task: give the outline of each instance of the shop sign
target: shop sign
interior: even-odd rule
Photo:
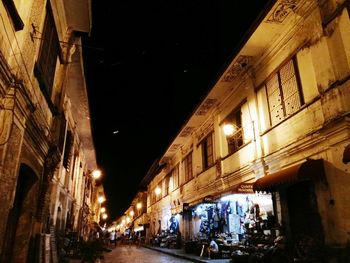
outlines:
[[[239,187],[236,188],[236,192],[239,193],[254,193],[253,187],[253,183],[243,183],[237,186]]]
[[[205,197],[204,196],[203,201],[204,203],[208,202],[212,202],[214,199],[215,198],[211,195],[209,195]]]

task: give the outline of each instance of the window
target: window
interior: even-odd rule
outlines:
[[[268,79],[264,85],[266,92],[267,99],[269,111],[270,120],[270,124],[273,126],[277,124],[287,117],[291,115],[297,111],[301,106],[304,103],[299,80],[297,73],[297,68],[295,59],[292,59],[282,66],[280,70],[279,70]]]
[[[185,181],[186,182],[190,181],[193,177],[193,172],[192,157],[192,153],[191,151],[183,160],[183,165],[184,169]]]
[[[155,189],[153,189],[150,194],[151,204],[154,204],[156,202],[156,198]]]
[[[65,140],[66,128],[67,122],[63,113],[60,118],[60,124],[59,122],[60,127],[60,131],[59,135],[58,144],[60,152],[63,153],[64,141]]]
[[[201,143],[202,157],[202,161],[203,169],[206,169],[212,166],[214,163],[213,148],[212,133],[205,138],[203,140]]]
[[[70,169],[70,167],[71,157],[73,144],[73,140],[74,140],[72,132],[68,130],[67,133],[66,137],[66,141],[64,153],[63,160],[63,165],[66,169],[68,173]]]
[[[155,192],[156,198],[156,202],[158,202],[162,197],[161,191],[159,194]],[[158,189],[162,189],[162,182],[160,182],[157,186],[156,188]]]
[[[231,154],[237,151],[244,143],[242,123],[242,114],[241,107],[240,107],[238,108],[237,108],[229,114],[225,120],[223,125],[224,133],[225,133],[228,147],[228,154]]]
[[[47,9],[42,35],[41,42],[38,59],[36,62],[34,72],[35,75],[38,80],[40,87],[47,101],[50,102],[51,100],[51,96],[54,79],[55,72],[57,60],[59,53],[59,44],[58,37],[54,22],[53,16],[49,7]]]
[[[170,174],[169,174],[164,178],[164,182],[163,187],[164,187],[163,192],[163,197],[167,196],[169,193],[169,188]]]
[[[18,12],[14,2],[13,0],[4,0],[2,1],[12,21],[15,31],[18,31],[23,29],[24,28],[24,24]]]
[[[174,190],[178,188],[179,186],[179,164],[177,164],[172,171],[173,188],[172,190]]]

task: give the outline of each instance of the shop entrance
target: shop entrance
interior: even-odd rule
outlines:
[[[289,223],[291,236],[293,240],[297,241],[304,237],[308,237],[317,240],[318,243],[324,243],[324,235],[320,216],[318,210],[317,199],[315,194],[314,183],[311,181],[303,181],[291,186],[286,189],[287,202],[289,214]]]

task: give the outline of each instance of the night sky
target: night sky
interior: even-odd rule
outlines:
[[[182,126],[209,91],[244,34],[267,2],[262,0],[231,1],[227,0],[189,0],[143,1],[121,0],[105,2],[106,1],[92,1],[92,31],[90,36],[83,36],[84,58],[92,126],[98,164],[104,175],[102,180],[107,198],[107,208],[112,221],[123,214],[137,192],[139,183],[155,160],[161,157]]]

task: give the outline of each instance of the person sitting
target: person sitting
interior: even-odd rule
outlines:
[[[215,257],[215,258],[218,257],[219,252],[219,248],[217,243],[216,242],[213,238],[210,238],[210,242],[208,248],[207,247],[208,258]]]

